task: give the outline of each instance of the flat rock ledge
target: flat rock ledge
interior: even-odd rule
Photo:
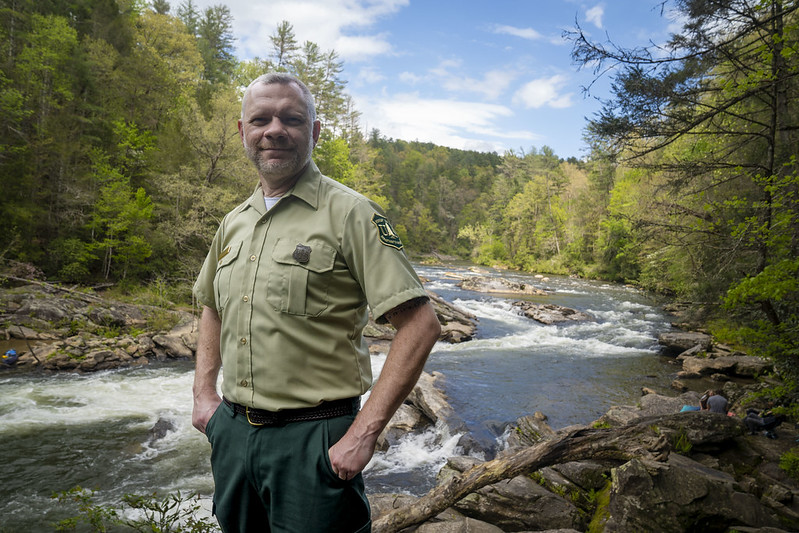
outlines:
[[[513,306],[519,309],[522,315],[545,325],[551,325],[559,323],[585,321],[593,320],[593,317],[588,314],[578,310],[553,304],[537,304],[526,301],[517,301],[512,303]]]
[[[677,331],[660,334],[658,339],[663,354],[674,358],[675,363],[682,366],[671,387],[682,392],[688,390],[685,380],[707,379],[721,383],[732,380],[751,380],[767,374],[773,371],[773,362],[761,357],[753,356],[732,349],[724,344],[716,343],[710,335],[700,332],[686,332]]]
[[[20,371],[36,369],[55,372],[89,372],[144,365],[172,360],[192,360],[196,351],[198,332],[198,314],[189,312],[152,306],[115,302],[92,294],[41,283],[0,290],[0,339],[23,341],[24,349],[16,349],[20,356],[13,368],[0,365],[0,371],[12,369]],[[451,343],[465,342],[475,337],[477,321],[473,315],[445,301],[433,292],[428,293],[442,327],[440,341]],[[364,332],[372,352],[386,352],[395,332],[393,327],[370,321]]]
[[[545,290],[537,287],[530,283],[518,282],[499,277],[483,276],[470,276],[463,279],[456,285],[465,290],[487,293],[517,294],[532,295],[544,295],[549,294]]]

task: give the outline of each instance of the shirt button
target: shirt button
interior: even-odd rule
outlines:
[[[246,345],[247,344],[247,340],[246,338],[242,338],[240,341],[242,345]]]
[[[246,387],[248,386],[248,381],[246,379],[241,381],[241,386]]]
[[[243,302],[248,302],[249,301],[249,297],[247,295],[243,296]]]
[[[254,261],[256,260],[256,256],[255,255],[251,255],[249,259],[251,260],[249,261]]]

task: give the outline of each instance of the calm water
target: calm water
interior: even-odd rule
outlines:
[[[85,375],[24,376],[0,373],[0,447],[4,458],[0,474],[0,532],[54,531],[49,524],[72,513],[52,501],[52,494],[79,485],[97,490],[98,502],[116,502],[126,493],[198,492],[208,497],[214,491],[208,464],[209,446],[204,436],[195,431],[190,424],[192,366],[187,363]],[[477,339],[460,345],[437,344],[425,370],[445,374],[445,392],[475,438],[488,446],[494,445],[503,425],[539,410],[548,416],[554,428],[595,420],[613,404],[635,404],[642,385],[666,391],[674,369],[657,352],[657,334],[669,329],[668,320],[653,300],[631,288],[559,277],[533,283],[554,292],[550,295],[531,299],[580,309],[595,317],[593,321],[562,326],[544,326],[516,314],[508,299],[459,290],[452,275],[473,275],[468,269],[419,267],[420,274],[431,280],[429,288],[480,318]],[[407,440],[376,456],[366,472],[368,490],[424,493],[434,484],[434,476],[447,457],[456,454],[457,435],[438,443],[432,432]],[[166,433],[154,435],[151,429],[157,424],[166,428]],[[383,356],[376,356],[372,364],[378,374]]]

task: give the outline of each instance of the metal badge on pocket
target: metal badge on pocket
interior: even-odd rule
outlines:
[[[302,264],[308,263],[310,259],[311,247],[301,244],[297,244],[292,256],[296,261]]]

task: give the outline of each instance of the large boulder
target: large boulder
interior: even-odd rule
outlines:
[[[715,357],[681,356],[683,370],[680,375],[686,377],[711,376],[715,374],[722,374],[728,376],[750,378],[759,376],[773,368],[773,364],[764,358],[742,355]]]
[[[537,304],[526,301],[515,301],[512,305],[520,309],[522,314],[527,317],[543,324],[548,325],[564,322],[573,321],[585,321],[594,319],[590,315],[578,310],[553,304]]]
[[[15,314],[33,317],[50,322],[58,322],[70,317],[74,312],[69,300],[54,298],[37,298],[33,297],[24,300],[19,308],[17,309]]]
[[[515,294],[536,295],[546,295],[547,291],[536,287],[530,283],[522,282],[516,282],[505,278],[485,276],[475,276],[465,278],[457,284],[461,289],[487,293]]]
[[[520,475],[508,480],[484,487],[470,494],[455,504],[454,508],[465,515],[481,521],[490,523],[504,531],[540,531],[565,528],[574,528],[581,525],[581,512],[569,499],[551,492],[526,475]],[[478,464],[479,460],[472,457],[455,457],[448,460],[447,464],[439,474],[439,484],[453,475],[461,473]]]
[[[676,331],[672,332],[663,333],[658,336],[658,341],[665,353],[676,355],[699,345],[701,350],[706,351],[710,350],[712,343],[712,336],[699,332]]]
[[[608,507],[609,517],[604,527],[604,532],[657,531],[662,533],[706,530],[723,531],[729,527],[741,525],[763,527],[776,527],[780,525],[776,517],[759,500],[755,495],[739,490],[733,476],[706,466],[680,454],[671,454],[665,463],[634,459],[612,470],[612,488]]]
[[[523,416],[516,420],[515,424],[510,426],[507,439],[506,453],[536,444],[554,436],[555,432],[548,423],[546,415],[537,411],[532,415]]]
[[[453,343],[458,343],[470,340],[474,337],[477,327],[477,320],[474,315],[444,300],[437,294],[428,290],[427,293],[441,326],[441,333],[438,340]],[[363,334],[369,343],[371,353],[387,352],[396,331],[390,324],[379,324],[371,317],[364,330]]]
[[[181,335],[173,334],[166,335],[156,335],[152,337],[154,343],[165,351],[168,357],[180,359],[187,359],[193,357],[194,353],[192,349],[187,346]]]

